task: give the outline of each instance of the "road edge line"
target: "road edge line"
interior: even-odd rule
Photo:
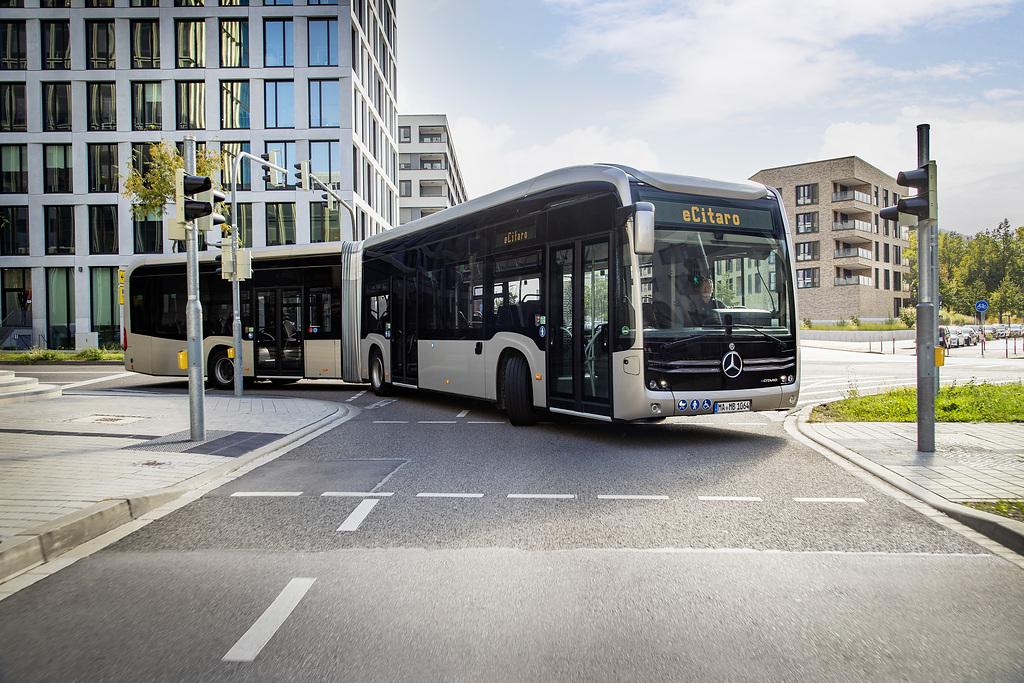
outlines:
[[[803,407],[796,415],[791,415],[796,432],[817,446],[849,462],[891,486],[933,508],[992,540],[1018,555],[1024,555],[1024,523],[1019,522],[951,502],[919,486],[890,470],[806,427],[811,410],[818,404],[812,404]],[[786,419],[785,427],[791,434],[790,419]]]
[[[107,499],[24,531],[11,537],[0,550],[0,600],[6,597],[5,584],[31,571],[45,570],[46,565],[70,551],[147,515],[154,515],[146,523],[178,508],[172,506],[181,498],[211,483],[231,475],[246,467],[250,471],[277,458],[313,438],[349,420],[360,411],[354,407],[336,403],[334,411],[252,452],[193,476],[169,487],[145,491],[133,496]],[[165,507],[169,508],[162,515],[153,514]]]

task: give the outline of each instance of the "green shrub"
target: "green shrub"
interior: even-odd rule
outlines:
[[[30,362],[35,363],[60,360],[65,356],[61,352],[49,349],[33,348],[27,354],[26,359]]]
[[[811,329],[812,325],[811,321],[810,319],[806,317],[802,319],[801,324],[802,329]]]
[[[907,306],[901,309],[899,315],[900,320],[908,329],[913,328],[916,323],[916,308]]]
[[[94,361],[103,360],[105,356],[104,351],[98,348],[87,348],[79,351],[75,354],[75,359],[79,360]]]
[[[835,322],[836,327],[846,327],[848,323],[846,319],[840,319]]]
[[[861,323],[859,317],[855,314],[850,316],[850,323],[855,327],[859,327]]]

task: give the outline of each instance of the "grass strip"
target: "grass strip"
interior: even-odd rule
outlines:
[[[1024,500],[999,500],[992,502],[966,502],[962,504],[978,510],[995,514],[1019,521],[1024,522]]]
[[[942,387],[936,400],[936,420],[940,422],[1024,422],[1024,387],[1021,383],[996,385],[984,383],[978,384],[971,382],[963,385]],[[810,416],[810,422],[915,422],[917,418],[916,403],[916,387],[894,389],[880,394],[858,396],[854,388],[848,398],[815,407]]]
[[[120,350],[107,350],[92,348],[78,351],[66,351],[47,349],[32,349],[24,351],[0,351],[0,362],[43,363],[57,363],[65,361],[123,361],[124,353]]]

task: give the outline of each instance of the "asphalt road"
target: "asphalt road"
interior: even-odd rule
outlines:
[[[611,425],[558,419],[532,428],[513,428],[490,405],[408,392],[383,401],[359,388],[305,381],[285,389],[257,388],[262,393],[336,399],[360,410],[352,420],[1,602],[0,607],[0,680],[204,680],[447,679],[1012,680],[1024,680],[1024,581],[1020,569],[902,504],[787,436],[778,414],[676,418],[661,424]],[[804,383],[831,389],[830,375],[896,380],[907,375],[906,365],[848,352],[805,353]],[[102,400],[129,400],[134,391],[181,391],[181,382],[129,377],[82,387]],[[1006,368],[974,368],[966,371],[1005,379]]]

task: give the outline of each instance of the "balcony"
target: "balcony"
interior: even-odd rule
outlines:
[[[832,197],[832,202],[853,201],[857,201],[869,204],[873,203],[870,195],[866,193],[854,190],[845,190],[838,192],[833,192]]]
[[[872,259],[872,252],[868,249],[848,247],[850,248],[838,249],[834,251],[834,258],[858,257],[868,259]]]
[[[873,283],[872,278],[868,276],[862,276],[852,275],[854,276],[840,277],[835,277],[834,282],[835,286],[843,286],[860,285],[871,286]]]

